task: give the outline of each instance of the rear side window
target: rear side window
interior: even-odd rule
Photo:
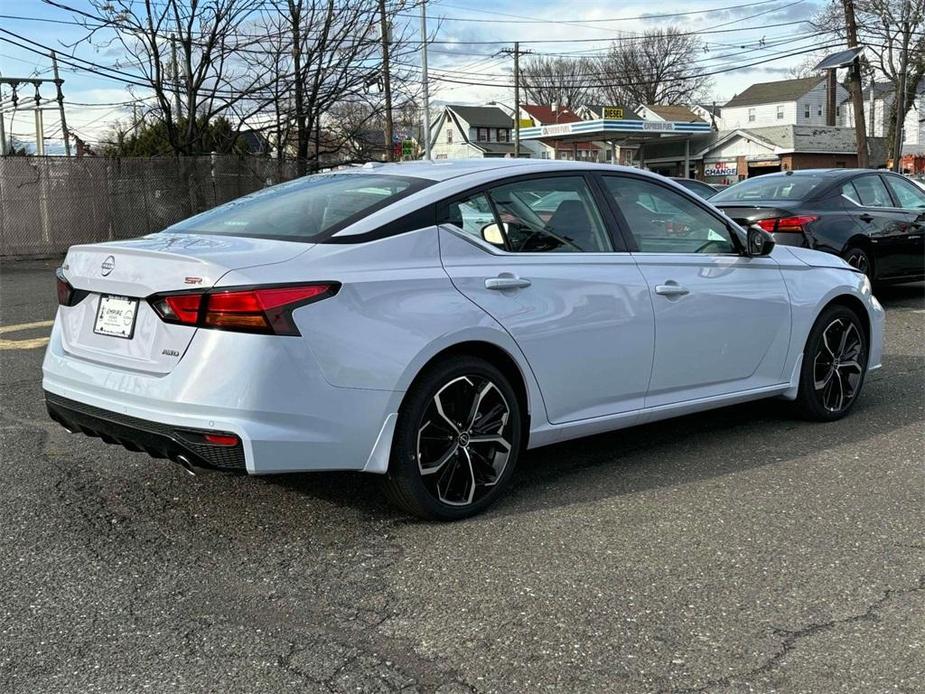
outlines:
[[[861,205],[869,207],[892,207],[893,204],[889,194],[882,180],[879,175],[866,175],[856,178],[852,181]]]
[[[409,177],[377,174],[332,173],[312,175],[261,190],[199,214],[172,226],[168,230],[175,233],[193,233],[312,242],[324,241],[339,230],[369,214],[430,185],[431,181]]]
[[[823,176],[808,174],[790,174],[788,175],[768,175],[747,179],[721,191],[711,198],[713,204],[727,202],[750,201],[806,200],[827,181]]]

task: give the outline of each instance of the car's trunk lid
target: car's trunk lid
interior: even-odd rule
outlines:
[[[204,289],[211,287],[228,271],[289,260],[311,248],[311,244],[249,238],[160,233],[136,239],[71,247],[62,267],[63,275],[72,286],[90,294],[74,306],[60,308],[59,319],[63,349],[73,356],[126,369],[159,374],[169,373],[183,357],[197,328],[163,322],[145,299],[153,294],[170,291]],[[124,297],[136,301],[133,324],[125,317],[127,338],[97,332],[102,296]],[[115,303],[107,301],[104,310]]]
[[[759,220],[792,216],[794,212],[773,202],[759,202],[743,203],[739,202],[735,203],[714,202],[713,204],[739,225],[747,228]]]

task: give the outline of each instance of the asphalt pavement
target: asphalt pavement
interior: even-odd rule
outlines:
[[[179,466],[66,432],[45,416],[40,382],[43,348],[55,307],[52,261],[0,263],[0,692],[546,692],[924,692],[925,678],[925,284],[906,285],[877,292],[888,312],[884,367],[870,377],[852,415],[824,426],[791,419],[784,403],[767,400],[532,451],[522,459],[510,494],[481,517],[454,524],[430,524],[407,518],[383,502],[374,476],[320,473],[261,478],[216,475],[189,477]]]

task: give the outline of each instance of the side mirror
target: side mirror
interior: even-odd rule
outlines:
[[[487,242],[493,245],[503,247],[504,245],[504,235],[502,230],[497,223],[489,223],[481,228],[481,237]]]
[[[751,257],[768,256],[776,245],[772,235],[755,226],[750,226],[747,230],[746,246],[746,254]]]

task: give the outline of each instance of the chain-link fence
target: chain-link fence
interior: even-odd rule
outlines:
[[[189,158],[0,157],[0,256],[37,256],[61,253],[74,244],[135,237],[160,230],[177,221],[260,188],[297,177],[296,164],[264,158],[215,155]]]

